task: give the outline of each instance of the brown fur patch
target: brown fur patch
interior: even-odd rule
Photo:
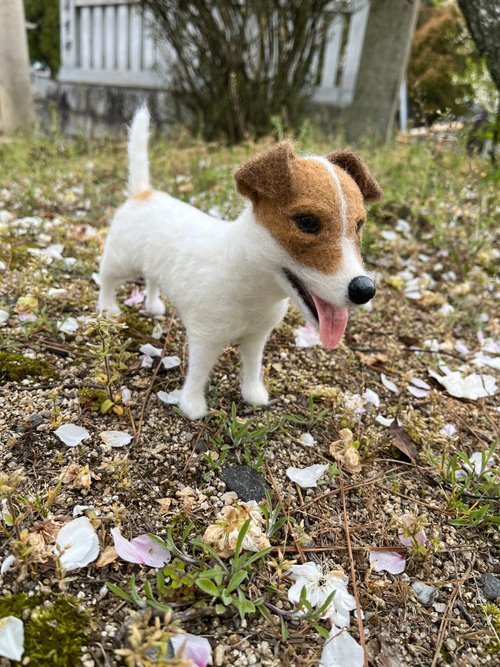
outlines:
[[[132,199],[138,201],[142,201],[146,200],[151,197],[152,193],[153,195],[153,190],[149,189],[146,189],[133,196]]]
[[[331,163],[338,166],[350,175],[358,186],[366,202],[380,200],[383,196],[382,189],[362,159],[354,152],[350,150],[344,150],[331,153],[326,156]]]
[[[288,160],[289,180],[286,189],[288,196],[277,200],[267,197],[258,198],[254,204],[254,213],[259,223],[265,226],[282,247],[295,259],[302,264],[326,274],[331,274],[338,270],[342,259],[342,251],[343,223],[341,215],[341,198],[337,185],[325,166],[313,160],[293,158]],[[356,231],[356,223],[364,220],[366,216],[361,192],[352,178],[343,170],[335,166],[347,204],[347,232],[357,246],[360,240],[359,235]],[[309,234],[300,230],[291,218],[297,214],[311,214],[320,219],[321,228],[318,234]],[[278,178],[282,176],[284,170],[280,168]]]

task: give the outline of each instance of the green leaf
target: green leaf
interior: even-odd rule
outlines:
[[[207,578],[200,577],[196,581],[196,585],[203,591],[209,595],[216,597],[220,596],[219,595],[219,591],[217,587],[213,581]]]
[[[281,617],[281,635],[284,642],[286,642],[289,636],[288,627],[283,617]]]
[[[230,593],[240,586],[241,583],[247,578],[248,574],[247,570],[241,570],[235,573],[232,577],[226,589],[228,593]]]
[[[226,609],[226,607],[222,604],[216,604],[215,606],[215,610],[218,615],[225,613]]]
[[[310,624],[323,638],[328,639],[329,637],[329,631],[324,627],[314,622],[310,621]]]

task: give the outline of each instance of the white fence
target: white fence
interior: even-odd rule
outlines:
[[[164,88],[167,77],[168,67],[161,47],[153,36],[154,19],[139,7],[121,0],[60,0],[61,22],[61,51],[62,59],[59,80],[65,83],[80,83],[133,88],[156,89]],[[318,84],[314,93],[315,101],[334,106],[347,106],[352,103],[370,5],[368,0],[353,14],[334,14],[326,11],[324,18],[326,30],[321,52],[314,66],[313,74]]]

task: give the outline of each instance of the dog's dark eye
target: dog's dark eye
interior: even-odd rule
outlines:
[[[364,224],[364,220],[362,219],[361,219],[356,222],[356,232],[358,235],[361,231]]]
[[[321,226],[320,221],[315,215],[311,214],[297,214],[292,216],[292,219],[299,229],[304,232],[310,234],[317,234],[320,230]]]

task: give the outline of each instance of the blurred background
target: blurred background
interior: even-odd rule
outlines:
[[[158,126],[172,134],[181,125],[199,138],[231,144],[268,135],[301,134],[311,123],[357,144],[366,134],[387,142],[397,130],[417,134],[436,130],[451,132],[467,127],[469,148],[494,157],[498,133],[498,91],[500,84],[500,5],[497,0],[286,0],[193,0],[4,0],[0,6],[0,126],[5,134],[31,125],[36,117],[43,128],[56,124],[63,133],[102,136],[116,129],[122,130],[140,101],[147,100]]]

